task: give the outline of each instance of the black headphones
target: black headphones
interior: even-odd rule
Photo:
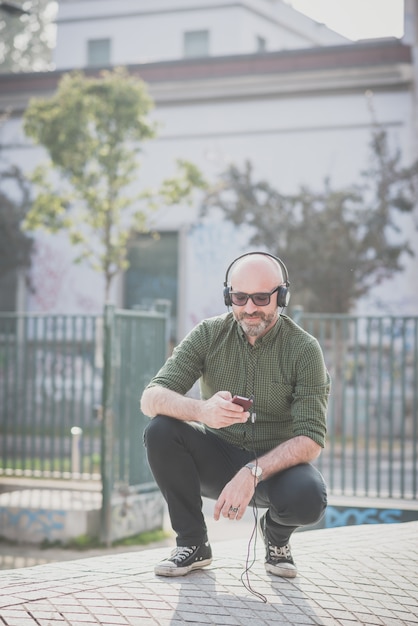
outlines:
[[[228,279],[231,268],[242,258],[253,255],[263,255],[271,258],[277,262],[282,272],[284,281],[284,285],[279,287],[277,294],[277,306],[281,308],[288,306],[290,297],[289,284],[290,286],[289,275],[286,266],[280,258],[268,253],[255,251],[244,254],[236,258],[229,266],[226,271],[224,283],[224,288],[223,292],[225,305],[228,307],[232,306],[232,302],[230,294],[230,287],[228,284]]]

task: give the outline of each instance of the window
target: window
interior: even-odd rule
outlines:
[[[88,45],[87,52],[87,66],[91,67],[106,66],[110,65],[111,59],[111,39],[97,39],[95,40],[88,40],[87,45]]]
[[[184,33],[184,57],[188,58],[195,57],[202,57],[209,56],[209,31],[205,30],[200,31],[190,31]]]
[[[178,232],[160,232],[157,238],[150,235],[140,235],[131,245],[128,253],[129,267],[125,274],[124,307],[131,308],[149,307],[157,300],[169,301],[171,305],[171,339],[175,342],[177,319],[178,265]]]

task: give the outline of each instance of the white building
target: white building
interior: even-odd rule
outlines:
[[[241,0],[237,2],[229,2],[225,0],[139,0],[104,0],[99,3],[94,0],[60,0],[57,24],[58,30],[55,60],[57,70],[84,67],[91,65],[128,65],[206,56],[223,56],[340,44],[346,42],[344,38],[297,12],[287,5],[276,0]]]
[[[377,121],[388,129],[393,145],[400,148],[407,164],[417,157],[415,18],[416,0],[406,0],[406,35],[403,41],[391,39],[352,43],[290,8],[279,0],[102,0],[60,0],[57,21],[56,70],[48,73],[0,76],[0,108],[13,107],[14,115],[0,131],[0,140],[8,160],[29,171],[45,156],[22,135],[21,117],[29,97],[36,95],[44,97],[53,92],[63,72],[75,68],[128,65],[129,71],[145,80],[156,103],[155,118],[162,124],[159,138],[146,146],[140,180],[153,184],[173,173],[176,158],[186,158],[196,163],[211,180],[231,162],[242,164],[249,159],[254,165],[256,178],[265,178],[282,191],[293,191],[303,182],[316,190],[328,176],[336,187],[354,182],[366,164],[372,121],[367,94],[373,93],[373,107]],[[199,223],[196,210],[161,211],[152,224],[163,234],[158,246],[147,248],[143,241],[133,253],[131,270],[116,283],[114,297],[119,306],[133,306],[149,298],[169,297],[174,303],[178,339],[200,319],[223,311],[222,291],[225,269],[233,258],[247,249],[245,231],[214,219]],[[48,312],[98,312],[103,306],[101,279],[90,270],[72,265],[72,250],[63,238],[39,236],[33,276],[37,294],[21,293],[19,307]],[[414,314],[418,313],[417,258],[406,260],[406,271],[376,289],[366,301],[359,303],[359,311],[376,309],[379,301],[388,313]],[[414,217],[409,217],[401,224],[418,250]]]

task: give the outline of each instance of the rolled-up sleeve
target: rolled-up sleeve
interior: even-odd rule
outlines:
[[[291,409],[294,436],[303,435],[308,436],[324,448],[327,428],[326,423],[326,418],[331,386],[331,380],[324,361],[322,351],[316,339],[312,338],[311,342],[307,345],[298,360],[296,382]]]

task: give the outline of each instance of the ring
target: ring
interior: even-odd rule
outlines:
[[[229,510],[231,512],[237,513],[239,509],[239,507],[233,507],[231,506]]]

